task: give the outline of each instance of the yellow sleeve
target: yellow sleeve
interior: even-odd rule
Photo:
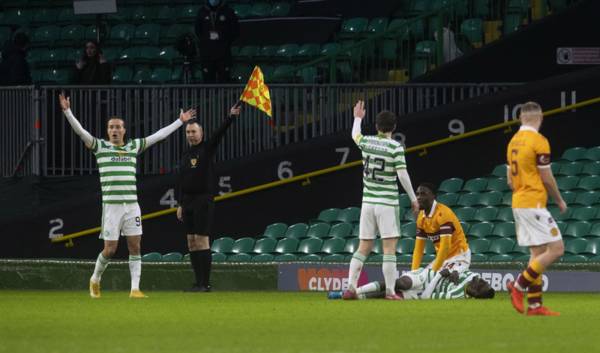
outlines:
[[[417,237],[415,243],[415,248],[414,246],[412,261],[411,270],[415,270],[419,268],[420,268],[421,263],[425,247],[425,239]]]
[[[432,265],[432,270],[435,271],[439,271],[448,254],[450,250],[451,239],[451,235],[444,235],[440,237],[440,245],[435,259]]]

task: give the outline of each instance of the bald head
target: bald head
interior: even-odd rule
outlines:
[[[523,125],[531,126],[537,129],[540,127],[543,119],[543,113],[540,105],[535,102],[530,101],[525,103],[521,106],[520,111],[519,119]]]

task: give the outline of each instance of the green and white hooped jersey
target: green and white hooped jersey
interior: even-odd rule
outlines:
[[[399,206],[399,194],[397,182],[397,170],[402,169],[406,169],[405,152],[401,143],[392,139],[384,137],[380,135],[374,136],[367,136],[359,135],[355,138],[355,142],[362,152],[363,166],[363,203],[374,204],[378,204],[390,206]]]
[[[95,138],[91,149],[96,158],[99,170],[103,204],[126,203],[137,203],[136,174],[137,156],[143,152],[146,146],[146,140],[143,138],[130,140],[123,146],[116,146],[109,142],[102,139]]]
[[[449,279],[445,278],[441,279],[436,286],[435,290],[432,294],[431,299],[450,299],[465,298],[465,288],[470,281],[477,277],[477,274],[469,271],[465,271],[459,274],[458,284],[452,283]]]

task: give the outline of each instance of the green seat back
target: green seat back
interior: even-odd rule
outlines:
[[[573,208],[573,212],[570,218],[580,221],[587,221],[595,219],[598,212],[598,209],[595,207],[585,206],[583,207]]]
[[[301,57],[313,57],[319,55],[320,49],[320,44],[308,43],[300,46],[298,50],[297,55]]]
[[[583,239],[579,238],[577,239],[567,239],[565,242],[565,254],[571,254],[576,255],[585,252],[588,245],[587,239]]]
[[[411,238],[403,238],[398,241],[396,248],[396,253],[399,254],[412,254],[414,250],[415,239]]]
[[[514,222],[514,218],[512,208],[510,207],[503,207],[501,208],[500,208],[497,216],[497,220],[505,222]]]
[[[114,44],[128,44],[133,37],[135,33],[135,27],[130,24],[120,24],[113,27],[110,32],[109,38],[107,44],[113,45]]]
[[[318,238],[323,238],[328,237],[330,230],[331,226],[329,224],[325,223],[318,223],[310,226],[306,234],[307,237]]]
[[[416,223],[414,222],[407,222],[409,223],[402,224],[401,227],[401,236],[404,238],[414,238],[416,235]]]
[[[147,6],[137,6],[132,10],[130,20],[136,23],[149,23],[157,17],[158,9],[157,7]]]
[[[600,192],[594,191],[590,191],[588,192],[581,192],[577,194],[575,199],[570,202],[565,199],[565,201],[568,205],[573,202],[580,205],[589,206],[593,205],[600,202]],[[563,199],[564,197],[564,192],[563,194]]]
[[[162,261],[162,256],[160,253],[156,252],[152,252],[150,253],[144,254],[142,257],[142,262],[158,262]]]
[[[367,32],[370,33],[382,33],[386,31],[388,24],[388,19],[383,17],[378,17],[380,18],[373,18],[369,23],[367,28]]]
[[[445,194],[441,194],[436,197],[436,200],[441,203],[445,204],[445,205],[450,207],[455,206],[457,202],[459,197],[459,194],[455,193],[447,193]]]
[[[261,253],[263,254],[256,255],[252,257],[252,262],[257,262],[261,263],[262,262],[273,262],[275,257],[274,255],[266,253]]]
[[[136,66],[135,70],[134,71],[133,82],[137,84],[142,84],[149,83],[151,80],[152,71],[151,71],[150,67],[146,66]]]
[[[477,263],[486,262],[488,261],[488,256],[484,254],[478,253],[474,254],[472,254],[471,258],[471,262]]]
[[[303,240],[302,240],[299,245],[297,251],[298,253],[307,254],[311,254],[319,252],[323,244],[323,240],[315,238],[308,238]]]
[[[290,3],[286,2],[277,2],[272,4],[272,7],[270,12],[270,16],[275,17],[283,17],[288,15],[290,11],[291,6]]]
[[[514,257],[512,255],[508,254],[495,254],[497,255],[490,256],[488,259],[488,261],[493,262],[510,262],[514,261]]]
[[[493,227],[494,227],[492,223],[488,222],[483,222],[479,223],[476,223],[471,226],[469,230],[469,236],[477,238],[485,238],[492,234]]]
[[[354,254],[358,248],[359,243],[359,239],[357,238],[349,238],[351,239],[347,239],[345,244],[343,252],[349,254]]]
[[[480,221],[494,221],[496,218],[498,213],[498,209],[495,207],[485,207],[478,209],[475,215],[475,220]]]
[[[85,37],[85,33],[86,29],[83,25],[69,25],[62,28],[60,34],[61,43],[73,45],[80,45],[83,41]]]
[[[454,210],[455,214],[460,221],[469,222],[475,220],[475,215],[477,211],[477,209],[470,207],[463,207],[461,208],[457,208]]]
[[[334,222],[337,218],[340,211],[338,208],[330,208],[321,211],[318,216],[318,220],[324,222],[329,223]]]
[[[307,262],[320,262],[321,260],[321,256],[316,254],[307,254],[307,255],[300,256],[298,260],[300,261]]]
[[[510,190],[506,178],[489,178],[487,181],[487,185],[486,189],[490,191],[492,191],[505,192]]]
[[[277,262],[284,262],[297,261],[298,257],[294,254],[284,254],[276,256],[274,260]]]
[[[598,238],[590,238],[592,239],[588,239],[586,249],[584,250],[584,254],[591,256],[600,255],[600,239]]]
[[[491,241],[486,239],[476,239],[469,241],[469,247],[473,254],[486,253],[490,247]]]
[[[250,10],[249,15],[253,17],[268,17],[270,14],[271,10],[271,6],[269,3],[263,2],[257,2],[252,5],[252,6]]]
[[[473,45],[478,46],[483,43],[483,36],[484,32],[483,27],[483,22],[481,18],[473,18],[464,20],[461,24],[461,32],[469,41]]]
[[[133,72],[131,68],[131,67],[124,65],[120,66],[117,66],[113,72],[113,74],[112,79],[113,83],[119,83],[123,84],[130,83],[132,80],[133,76]]]
[[[268,226],[267,226],[263,234],[263,237],[266,237],[275,239],[279,239],[285,237],[285,234],[288,228],[288,226],[284,223],[275,223]]]
[[[152,71],[151,77],[150,78],[150,82],[155,83],[161,84],[164,83],[168,83],[171,79],[172,73],[172,69],[169,67],[161,66],[159,67],[155,67]]]
[[[351,224],[349,223],[339,223],[332,226],[331,227],[328,235],[329,237],[342,238],[347,238],[352,236],[352,232],[353,228]]]
[[[342,24],[341,33],[344,34],[355,35],[365,33],[368,27],[368,19],[360,17],[361,18],[352,18],[344,20]]]
[[[133,42],[137,44],[142,44],[157,45],[159,41],[160,33],[160,25],[156,24],[142,24],[135,29]]]
[[[515,245],[515,241],[512,239],[504,238],[500,238],[492,241],[487,251],[488,253],[493,254],[506,254],[512,251]]]
[[[501,165],[497,165],[492,172],[492,175],[501,178],[506,178],[507,176],[507,165],[505,164],[499,164]]]
[[[322,261],[327,262],[334,262],[338,263],[345,262],[345,255],[339,254],[330,254],[332,255],[327,255],[322,257]]]
[[[243,253],[236,253],[238,254],[234,254],[227,257],[227,262],[251,262],[252,258],[253,257],[249,254]]]
[[[576,222],[572,222],[568,224],[566,231],[561,234],[565,237],[568,237],[579,238],[587,236],[590,231],[592,227],[592,225],[586,221],[578,221]]]
[[[296,44],[285,44],[276,49],[275,56],[284,58],[291,59],[297,56],[300,47]]]
[[[292,253],[296,252],[299,243],[298,239],[292,238],[285,238],[280,240],[279,240],[275,248],[275,253],[281,254],[288,253]]]
[[[224,262],[227,260],[227,255],[222,253],[217,252],[213,252],[212,255],[212,261],[217,263]]]
[[[340,254],[344,252],[344,247],[346,242],[344,239],[338,238],[331,238],[333,239],[328,239],[324,241],[322,246],[320,250],[320,252],[327,254],[336,254],[340,253]]]
[[[498,206],[502,204],[503,194],[503,193],[496,191],[488,191],[490,192],[485,192],[480,195],[479,203],[478,204],[486,206]]]
[[[277,244],[277,240],[273,238],[261,238],[256,241],[252,252],[258,254],[270,253],[275,251],[275,248]]]
[[[600,175],[600,161],[597,161],[593,162],[589,162],[585,164],[581,173],[581,174],[586,175]]]
[[[425,41],[421,41],[416,44],[415,50],[415,54],[417,57],[426,58],[434,58],[436,54],[436,41],[426,40]]]
[[[568,163],[562,163],[559,170],[558,175],[571,176],[579,174],[582,170],[585,163],[581,162],[570,162]]]
[[[165,254],[162,257],[162,261],[167,262],[182,262],[183,260],[183,256],[181,253],[177,252],[173,252]]]
[[[473,192],[468,193],[462,194],[457,202],[457,205],[465,207],[475,206],[476,205],[480,205],[481,203],[482,194]]]
[[[235,240],[229,237],[223,237],[221,238],[216,239],[212,242],[211,249],[213,252],[226,253],[224,254],[230,253],[232,252],[232,248]]]
[[[519,14],[508,14],[504,17],[503,26],[503,34],[506,35],[510,34],[519,30],[521,23],[522,16]]]
[[[587,151],[586,148],[580,147],[573,147],[575,148],[570,148],[566,150],[565,151],[561,157],[562,159],[570,161],[575,161],[584,159],[585,155]]]
[[[351,223],[355,223],[359,222],[360,218],[360,208],[354,207],[347,207],[349,208],[342,209],[338,215],[337,219],[336,220],[340,222]]]
[[[586,176],[580,179],[579,184],[578,182],[577,188],[589,191],[600,191],[600,176],[598,175],[595,175],[591,176]]]
[[[494,225],[493,231],[489,234],[491,235],[503,238],[512,238],[516,237],[516,233],[515,226],[514,222],[501,222],[503,223],[498,223]]]
[[[300,239],[305,238],[307,237],[308,225],[304,223],[298,223],[291,225],[287,230],[284,237],[289,238]]]
[[[244,238],[237,239],[233,244],[231,252],[236,254],[243,253],[248,253],[252,251],[254,247],[255,239],[250,237],[242,237]]]
[[[585,159],[591,161],[600,161],[600,146],[596,146],[598,147],[593,147],[588,149],[583,157]]]

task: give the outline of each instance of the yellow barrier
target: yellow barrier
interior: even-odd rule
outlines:
[[[304,181],[309,182],[310,178],[358,166],[362,164],[361,160],[351,162],[307,173],[290,178],[268,183],[214,197],[214,201],[220,201],[264,190],[299,181]],[[480,129],[468,132],[462,134],[415,146],[406,149],[406,153],[421,151],[421,155],[426,154],[428,148],[450,143],[456,141],[475,136],[492,131],[498,130],[509,127],[518,123],[517,119],[506,122],[493,125]],[[595,104],[600,102],[600,97],[592,99],[560,108],[554,109],[544,112],[544,116],[551,116],[563,112]],[[67,246],[73,246],[72,239],[91,234],[100,232],[101,228],[98,227],[70,234],[51,239],[53,243],[68,241]],[[152,219],[177,212],[175,208],[171,208],[147,214],[142,216],[142,220]]]

